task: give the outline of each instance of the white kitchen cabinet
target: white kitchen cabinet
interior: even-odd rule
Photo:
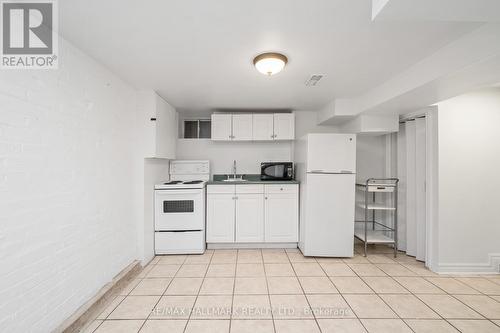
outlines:
[[[273,115],[274,140],[293,140],[295,137],[294,131],[295,127],[295,118],[293,113],[277,113]]]
[[[294,140],[295,118],[293,113],[279,113],[273,114],[269,113],[257,114],[225,114],[217,113],[212,115],[212,140],[221,141],[261,141],[284,140]]]
[[[207,233],[206,238],[208,243],[231,243],[235,241],[235,222],[234,224],[235,216],[235,197],[234,193],[214,193],[207,195]]]
[[[225,141],[229,141],[233,139],[232,128],[232,114],[212,114],[211,119],[211,139],[214,140]]]
[[[235,216],[236,234],[236,242],[246,243],[253,242],[264,242],[264,205],[263,194],[236,194],[236,212]]]
[[[156,122],[156,157],[172,159],[176,159],[176,145],[178,137],[178,122],[176,110],[160,97],[156,94],[156,107],[157,111]]]
[[[143,157],[152,158],[157,158],[176,159],[176,144],[178,137],[178,115],[176,110],[158,95],[153,91],[141,91],[138,96],[138,123],[141,127],[142,151]]]
[[[284,185],[283,192],[285,193],[278,193],[274,191],[265,194],[265,242],[298,242],[298,192]],[[298,187],[294,185],[287,185],[289,186]]]
[[[207,189],[207,243],[293,243],[298,242],[298,184],[271,184],[267,185],[257,184],[248,184],[244,185],[209,185]]]
[[[232,114],[232,139],[235,141],[248,141],[252,140],[252,135],[253,119],[252,114]]]
[[[253,114],[253,140],[274,140],[274,127],[273,129],[274,115],[272,114]]]

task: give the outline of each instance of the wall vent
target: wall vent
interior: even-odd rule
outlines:
[[[312,74],[305,83],[306,86],[316,86],[319,82],[324,76],[323,74]]]

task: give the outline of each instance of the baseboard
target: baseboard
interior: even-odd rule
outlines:
[[[112,300],[119,294],[120,290],[129,284],[139,274],[143,267],[139,261],[134,261],[113,278],[113,280],[100,289],[98,293],[83,305],[72,315],[68,318],[52,332],[59,333],[69,333],[78,332],[87,325],[103,311],[109,303]]]
[[[290,249],[293,248],[297,248],[297,243],[291,242],[293,243],[207,243],[207,249],[265,249],[267,248],[271,249],[286,248]]]
[[[488,255],[489,259],[487,263],[467,263],[463,264],[455,263],[442,263],[438,264],[434,271],[440,274],[500,274],[500,253],[494,253]]]

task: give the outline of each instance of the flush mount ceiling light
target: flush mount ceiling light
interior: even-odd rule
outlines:
[[[278,73],[283,70],[288,61],[287,57],[285,55],[278,53],[264,53],[255,57],[253,61],[254,65],[259,72],[266,75],[270,76]]]

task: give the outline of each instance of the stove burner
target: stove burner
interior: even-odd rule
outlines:
[[[176,180],[172,181],[170,181],[163,184],[165,185],[169,185],[178,184],[182,183],[182,181]]]
[[[193,184],[198,184],[204,182],[201,180],[195,180],[191,181],[186,181],[182,183],[184,184],[188,184],[186,185]]]

